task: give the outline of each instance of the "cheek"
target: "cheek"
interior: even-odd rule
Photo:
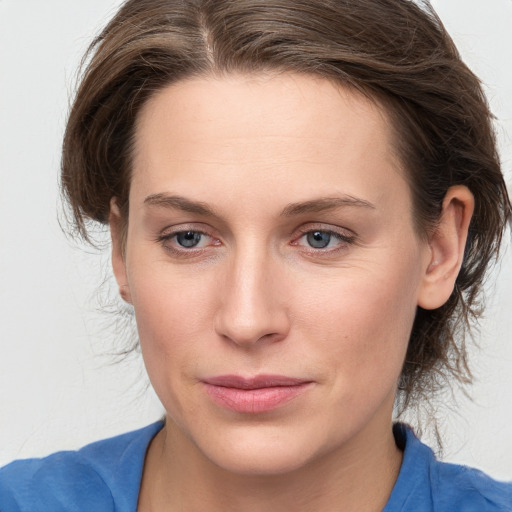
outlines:
[[[215,288],[215,284],[209,279],[205,279],[205,274],[196,270],[191,270],[185,266],[174,265],[167,260],[165,255],[154,255],[155,249],[142,247],[132,253],[132,257],[127,261],[129,285],[141,338],[162,341],[169,339],[182,339],[185,334],[192,336],[199,330],[204,329],[205,317],[209,309],[210,290]]]
[[[187,376],[195,374],[194,369],[197,363],[197,347],[209,339],[207,332],[212,323],[210,317],[211,306],[208,301],[210,285],[202,279],[183,278],[179,273],[171,272],[167,263],[158,263],[151,265],[146,264],[142,265],[132,264],[133,271],[130,275],[130,287],[144,361],[153,386],[159,396],[165,388],[169,392],[182,383],[187,383]],[[165,396],[160,396],[161,400],[165,403]],[[171,381],[173,386],[167,385]]]
[[[416,298],[419,279],[418,265],[415,254],[407,258],[379,259],[379,265],[367,264],[350,268],[325,282],[323,286],[312,286],[302,292],[307,299],[301,305],[302,312],[298,321],[305,337],[312,337],[318,340],[320,353],[327,354],[334,367],[333,372],[340,378],[353,381],[358,380],[376,384],[384,380],[397,380],[401,370],[416,311]]]

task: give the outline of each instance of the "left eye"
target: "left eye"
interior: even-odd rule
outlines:
[[[296,244],[308,247],[314,249],[330,249],[335,247],[349,244],[353,242],[353,237],[332,231],[316,229],[304,232],[302,236],[297,240]]]
[[[328,247],[331,241],[332,235],[330,232],[322,231],[311,231],[305,235],[307,243],[313,248],[317,248],[320,249]]]

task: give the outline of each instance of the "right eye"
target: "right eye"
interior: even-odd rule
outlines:
[[[157,240],[165,250],[177,256],[197,255],[200,252],[212,246],[217,246],[221,245],[219,240],[201,230],[193,229],[178,229],[176,230],[163,232],[157,239]]]
[[[201,243],[206,236],[202,233],[195,231],[185,231],[179,232],[174,234],[173,237],[178,245],[185,248],[201,247]]]

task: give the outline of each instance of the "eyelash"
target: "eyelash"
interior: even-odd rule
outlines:
[[[210,246],[220,246],[222,242],[205,231],[200,229],[187,228],[160,234],[156,240],[167,251],[178,257],[189,257],[199,255]],[[353,234],[348,235],[334,230],[321,227],[303,227],[298,234],[289,245],[296,246],[302,245],[299,242],[305,237],[314,233],[320,233],[324,235],[328,235],[329,239],[326,247],[321,247],[303,246],[305,251],[312,255],[321,256],[334,254],[345,249],[356,242],[356,236]],[[199,247],[193,246],[188,248],[177,243],[176,238],[180,235],[189,233],[210,238],[215,242],[204,247]],[[327,248],[333,238],[338,242],[334,248]],[[173,247],[169,242],[172,242],[177,245]]]

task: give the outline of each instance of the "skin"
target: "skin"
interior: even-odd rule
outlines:
[[[114,270],[123,298],[134,305],[144,360],[153,386],[167,412],[167,423],[148,449],[139,501],[139,510],[236,511],[375,511],[383,509],[398,475],[401,458],[391,432],[393,402],[417,305],[438,308],[450,296],[461,262],[466,233],[473,206],[471,193],[463,187],[453,187],[447,194],[439,227],[428,241],[414,232],[411,196],[400,161],[393,152],[392,131],[383,108],[354,92],[310,76],[276,75],[206,77],[180,82],[160,91],[144,106],[137,123],[126,245],[114,197],[111,210]],[[246,377],[274,373],[308,381],[305,392],[275,410],[254,414],[236,412],[217,405],[205,391],[204,378],[230,373]],[[196,247],[182,247],[183,232],[197,232],[200,241]],[[311,247],[312,231],[329,242],[325,248]]]

